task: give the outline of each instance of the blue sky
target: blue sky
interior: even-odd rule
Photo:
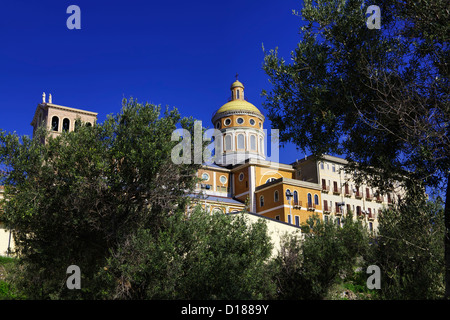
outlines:
[[[301,10],[302,0],[265,1],[154,1],[150,0],[110,1],[25,1],[15,0],[2,3],[0,25],[0,95],[1,99],[0,128],[23,135],[32,135],[31,122],[36,106],[42,99],[42,91],[53,95],[53,103],[98,112],[98,122],[103,122],[107,114],[120,112],[122,98],[134,97],[140,101],[177,107],[183,116],[191,116],[202,121],[204,126],[209,126],[213,111],[225,103],[230,95],[229,88],[237,73],[244,84],[247,98],[263,112],[261,90],[270,88],[268,78],[262,70],[263,56],[262,43],[267,50],[278,47],[281,54],[287,59],[299,40],[299,28],[303,20],[292,14],[292,9]],[[65,24],[70,15],[66,11],[69,5],[78,5],[81,10],[81,30],[69,30]],[[280,150],[280,162],[289,163],[304,156],[291,147]],[[271,124],[266,120],[266,128]]]

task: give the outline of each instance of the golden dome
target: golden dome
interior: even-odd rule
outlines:
[[[257,113],[262,115],[258,108],[252,104],[244,100],[233,100],[225,104],[217,110],[216,114],[232,111],[245,111]]]
[[[232,83],[231,88],[232,89],[236,87],[240,87],[244,88],[243,84],[239,81],[237,79],[236,81]]]

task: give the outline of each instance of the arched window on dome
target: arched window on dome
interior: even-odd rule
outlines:
[[[240,99],[240,91],[239,90],[235,91],[237,92],[237,99]]]
[[[237,149],[244,149],[245,147],[245,139],[244,134],[238,134],[237,141]]]

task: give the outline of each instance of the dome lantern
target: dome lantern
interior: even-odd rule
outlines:
[[[237,81],[233,82],[230,89],[231,89],[231,101],[236,100],[244,100],[244,87],[242,83],[237,79],[238,78],[238,74],[236,74],[236,80]]]

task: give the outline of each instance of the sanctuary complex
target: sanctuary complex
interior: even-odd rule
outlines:
[[[400,193],[396,190],[383,194],[367,185],[356,184],[351,174],[344,172],[343,168],[346,164],[346,160],[335,156],[325,155],[319,158],[309,156],[290,164],[279,163],[267,156],[267,137],[264,123],[265,119],[263,112],[245,98],[244,84],[237,80],[231,84],[231,98],[213,113],[211,121],[215,129],[219,131],[222,145],[221,155],[215,158],[215,162],[203,165],[196,175],[201,179],[192,195],[192,206],[200,204],[207,212],[228,214],[246,211],[252,219],[266,218],[272,228],[285,231],[296,230],[314,214],[324,221],[331,219],[340,225],[345,214],[352,212],[354,219],[361,219],[372,232],[377,230],[379,213],[384,207],[392,205]],[[75,129],[78,119],[89,125],[95,125],[98,113],[53,104],[51,94],[47,102],[44,93],[41,102],[37,107],[31,123],[35,132],[39,124],[44,124],[53,136]],[[0,247],[4,247],[6,242],[11,243],[11,237],[0,232]],[[0,188],[0,199],[4,189]]]
[[[289,164],[271,161],[266,155],[267,139],[264,128],[264,116],[260,109],[246,100],[244,92],[245,86],[237,80],[231,84],[231,98],[214,113],[211,120],[215,128],[220,130],[223,141],[222,157],[212,165],[204,165],[198,173],[198,177],[202,180],[197,186],[195,199],[210,212],[232,213],[245,210],[251,213],[298,227],[314,214],[326,221],[333,217],[337,224],[341,224],[341,217],[351,211],[354,217],[363,220],[371,231],[377,230],[378,222],[377,216],[384,207],[392,205],[397,193],[395,189],[390,193],[382,194],[369,186],[356,184],[351,174],[345,173],[343,169],[347,162],[343,158],[327,155],[318,158],[310,156]]]

